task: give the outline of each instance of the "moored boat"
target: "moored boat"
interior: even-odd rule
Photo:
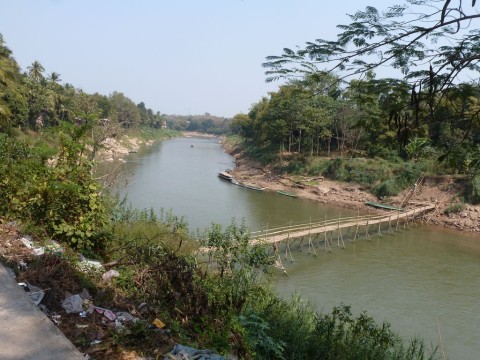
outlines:
[[[232,181],[234,178],[232,177],[234,176],[229,173],[225,171],[217,173],[219,178],[220,176],[220,178],[228,181]]]
[[[296,198],[299,196],[293,193],[283,191],[279,190],[277,190],[277,193],[282,195]]]
[[[398,207],[396,207],[388,205],[372,202],[365,202],[366,205],[382,209],[400,211],[404,211],[405,209]]]
[[[242,184],[240,185],[248,189],[258,191],[264,191],[265,189],[266,188],[262,188],[251,185],[246,184]]]

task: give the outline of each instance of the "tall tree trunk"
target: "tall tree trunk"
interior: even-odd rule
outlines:
[[[313,157],[314,141],[314,138],[312,134],[311,141],[311,146],[310,153],[310,157]]]
[[[302,135],[302,131],[300,128],[299,140],[298,151],[299,155],[301,152],[301,141]]]

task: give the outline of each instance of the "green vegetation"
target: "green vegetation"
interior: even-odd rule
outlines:
[[[463,203],[454,203],[445,209],[444,212],[446,215],[460,213],[463,209],[464,211],[465,206]]]
[[[170,213],[132,209],[117,199],[112,199],[93,178],[95,159],[106,138],[117,138],[127,130],[145,139],[172,135],[151,130],[164,127],[165,118],[142,103],[136,104],[119,91],[109,95],[87,94],[69,84],[61,85],[58,72],[44,77],[44,67],[36,60],[23,74],[0,36],[0,223],[15,221],[38,241],[54,238],[66,248],[66,252],[28,259],[31,265],[19,276],[49,290],[45,301],[52,311],[61,311],[60,302],[66,292],[77,293],[84,287],[90,291],[97,306],[134,311],[141,320],[120,330],[96,326],[94,315],[87,330],[81,331],[74,327],[79,320],[77,313],[62,316],[63,329],[76,345],[83,349],[88,347],[93,336],[101,330],[105,347],[92,354],[92,358],[117,358],[121,351],[134,350],[142,355],[158,357],[177,342],[249,359],[297,359],[314,358],[337,359],[431,359],[422,342],[417,340],[405,344],[386,324],[377,325],[367,314],[352,315],[349,307],[341,305],[329,314],[319,313],[296,297],[289,302],[278,298],[268,286],[268,274],[274,261],[264,246],[250,247],[248,229],[234,223],[225,228],[214,224],[196,239],[189,233],[185,220]],[[300,81],[293,81],[253,106],[249,114],[236,116],[231,129],[243,135],[249,153],[265,162],[277,161],[278,169],[295,173],[326,174],[337,179],[375,185],[379,195],[389,195],[410,184],[422,172],[433,171],[432,154],[441,156],[446,171],[464,174],[473,180],[465,195],[472,201],[479,198],[478,145],[479,130],[475,122],[464,123],[465,119],[477,120],[476,101],[479,96],[476,88],[469,87],[469,96],[454,89],[447,93],[431,122],[414,120],[429,109],[417,107],[404,109],[409,100],[409,89],[400,81],[374,80],[373,74],[362,80],[353,81],[344,87],[324,87],[338,76],[311,74]],[[121,275],[109,282],[101,281],[94,271],[85,274],[78,269],[78,252],[114,266]],[[188,118],[184,129],[216,132],[227,126],[224,120],[217,123],[207,114],[198,122]],[[151,329],[150,325],[157,317],[165,323],[169,332]],[[463,108],[462,114],[457,114],[455,105]],[[448,152],[441,150],[448,141]],[[407,156],[415,163],[404,163]],[[76,330],[68,332],[68,323]]]
[[[480,90],[476,76],[480,68],[477,53],[478,31],[459,31],[462,23],[467,27],[480,18],[474,10],[459,2],[425,0],[421,1],[409,1],[407,5],[395,5],[382,12],[370,7],[351,15],[351,24],[338,26],[342,30],[335,41],[317,40],[295,50],[285,49],[280,56],[269,56],[264,64],[268,81],[283,79],[286,83],[253,105],[248,114],[237,114],[232,121],[232,131],[246,139],[242,146],[249,154],[266,163],[272,163],[276,169],[293,173],[310,173],[313,168],[334,179],[370,184],[372,192],[380,196],[394,195],[406,187],[412,185],[421,173],[460,175],[468,184],[464,197],[467,202],[479,203],[480,145]],[[377,78],[374,69],[387,64],[401,71],[400,78]],[[469,82],[462,82],[464,72],[473,79]],[[441,39],[447,36],[450,41],[440,46]],[[375,164],[366,162],[357,158],[374,159]],[[324,157],[336,159],[327,164]]]
[[[164,115],[164,116],[169,128],[179,131],[201,132],[210,134],[221,135],[228,133],[230,130],[230,120],[222,117],[214,116],[206,112],[204,115],[190,115],[186,116],[182,115]]]
[[[243,142],[233,139],[248,155],[264,163],[272,164],[277,170],[291,173],[316,175],[317,169],[323,175],[334,179],[370,185],[373,192],[380,196],[394,195],[413,184],[421,174],[452,174],[462,176],[471,184],[464,197],[474,203],[478,203],[478,187],[475,179],[480,170],[480,120],[477,116],[476,102],[480,100],[480,90],[472,87],[468,98],[463,96],[459,89],[449,89],[449,103],[439,98],[439,104],[433,116],[426,110],[420,114],[418,108],[411,108],[408,87],[396,81],[368,79],[352,81],[344,88],[337,87],[334,92],[319,92],[319,88],[330,76],[313,85],[311,78],[293,81],[253,106],[249,113],[236,115],[232,122],[232,129],[243,138]],[[425,118],[425,123],[407,125],[409,130],[403,129],[403,120],[395,118],[395,111],[401,111],[403,116]],[[462,114],[454,114],[458,105],[463,109]],[[394,99],[385,100],[393,94],[399,95]],[[476,122],[470,122],[473,116]]]

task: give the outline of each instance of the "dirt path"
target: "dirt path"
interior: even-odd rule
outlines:
[[[368,192],[360,185],[353,183],[345,183],[331,180],[320,177],[315,178],[309,177],[294,177],[284,174],[277,174],[268,166],[264,166],[240,153],[228,148],[226,149],[236,160],[236,167],[233,171],[234,178],[244,183],[268,189],[270,191],[282,190],[296,193],[299,197],[316,201],[326,204],[346,208],[374,212],[372,208],[365,205],[365,201],[381,202],[399,206],[410,189],[404,191],[400,194],[387,200],[380,200]],[[446,215],[444,211],[454,200],[462,189],[451,180],[436,178],[426,178],[423,184],[419,186],[410,203],[432,203],[437,204],[437,209],[433,212],[426,215],[424,220],[429,224],[470,232],[480,232],[480,206],[468,205],[459,213]]]

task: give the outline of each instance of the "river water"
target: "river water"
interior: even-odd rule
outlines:
[[[365,310],[379,322],[386,320],[404,337],[418,336],[435,345],[440,343],[438,329],[439,325],[445,351],[449,359],[480,359],[480,237],[419,225],[415,225],[410,229],[368,240],[347,241],[346,248],[334,248],[330,254],[319,250],[316,257],[298,250],[293,253],[295,262],[286,263],[288,275],[275,274],[273,281],[279,295],[288,299],[296,292],[309,299],[318,309],[326,312],[343,302],[351,306],[355,315]],[[171,210],[177,215],[184,216],[193,230],[207,228],[212,222],[228,225],[234,217],[237,223],[243,221],[254,230],[284,225],[294,222],[305,222],[352,215],[351,211],[323,205],[312,201],[290,198],[271,192],[258,192],[239,187],[218,179],[217,172],[235,166],[232,158],[224,152],[217,139],[193,138],[179,138],[156,144],[147,150],[128,156],[126,165],[129,173],[124,191],[134,207]]]

